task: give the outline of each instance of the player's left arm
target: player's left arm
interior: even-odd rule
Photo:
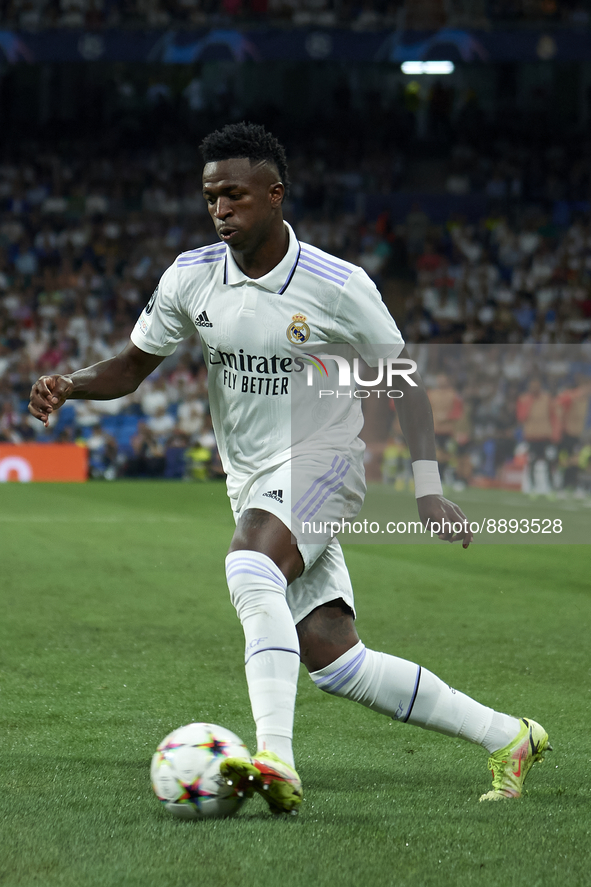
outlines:
[[[359,268],[350,276],[344,288],[335,314],[334,341],[352,343],[360,355],[372,366],[371,357],[367,350],[378,349],[383,354],[383,343],[391,343],[391,354],[410,359],[406,348],[399,349],[403,344],[402,336],[383,302],[375,285],[363,270]],[[405,385],[404,396],[395,402],[402,430],[410,450],[412,463],[423,459],[436,464],[435,440],[432,409],[424,385],[418,373],[413,373],[412,378],[417,382],[416,386]],[[417,499],[419,515],[425,527],[435,522],[445,529],[438,536],[449,541],[463,540],[463,547],[467,548],[472,539],[467,519],[459,507],[439,494],[428,494]],[[462,532],[454,533],[451,529],[454,523],[462,523]],[[363,323],[358,322],[363,316]]]
[[[396,401],[396,408],[401,428],[407,442],[413,463],[422,460],[436,462],[436,450],[432,409],[424,384],[418,372],[411,374],[416,386],[404,385],[404,396]],[[450,542],[462,540],[464,549],[473,541],[467,518],[457,505],[438,494],[428,494],[417,499],[418,512],[422,522],[428,529],[433,522],[437,524],[445,530],[438,534],[439,538]],[[398,356],[407,359],[411,357],[405,347]],[[454,523],[463,525],[461,532],[453,532],[452,527]]]

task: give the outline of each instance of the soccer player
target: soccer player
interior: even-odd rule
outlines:
[[[428,390],[428,395],[433,413],[433,418],[437,458],[444,480],[450,484],[454,479],[454,473],[452,465],[453,454],[456,447],[455,434],[457,426],[465,414],[463,401],[453,386],[449,377],[441,372],[437,377],[437,387]]]
[[[530,379],[527,391],[520,395],[516,404],[516,415],[518,422],[522,423],[523,439],[528,445],[528,463],[522,485],[523,491],[532,495],[550,495],[552,490],[550,463],[555,454],[555,443],[559,438],[559,421],[554,400],[549,391],[543,388],[541,379],[537,376]]]
[[[563,484],[564,488],[572,488],[581,495],[585,495],[578,482],[580,471],[578,456],[587,424],[591,402],[591,379],[586,375],[579,373],[576,377],[576,385],[572,388],[562,391],[555,400],[561,427],[560,454],[561,458],[566,464]]]
[[[312,518],[327,522],[357,513],[365,493],[359,400],[342,398],[335,409],[315,414],[319,435],[313,447],[309,438],[299,439],[300,429],[291,412],[294,374],[304,363],[293,353],[320,344],[335,351],[341,343],[362,350],[386,342],[388,358],[405,358],[403,338],[365,271],[300,241],[283,219],[282,203],[290,185],[284,149],[274,137],[259,126],[243,123],[226,126],[203,140],[203,194],[221,243],[182,253],[165,273],[131,334],[131,341],[119,355],[67,376],[44,376],[33,385],[29,411],[47,425],[49,415],[70,398],[111,399],[132,392],[182,340],[199,330],[209,373],[210,408],[237,527],[225,562],[229,591],[245,634],[247,680],[259,747],[251,762],[230,758],[221,766],[225,776],[261,793],[273,812],[296,812],[303,795],[292,752],[293,718],[300,658],[320,690],[356,701],[391,718],[480,744],[489,752],[494,787],[482,799],[519,798],[527,772],[549,747],[547,733],[539,724],[495,711],[456,691],[420,665],[366,648],[356,633],[353,592],[340,545],[335,538],[307,538],[303,525]],[[419,515],[424,525],[438,524],[440,538],[469,545],[471,537],[462,511],[443,497],[436,459],[431,407],[419,379],[397,402],[400,423],[411,453]],[[292,478],[298,478],[304,494],[292,495]],[[462,522],[461,532],[453,532],[452,523]]]

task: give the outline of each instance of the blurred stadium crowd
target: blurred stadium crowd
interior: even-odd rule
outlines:
[[[373,278],[408,342],[441,346],[567,346],[584,350],[591,341],[591,141],[584,127],[553,117],[561,110],[540,85],[531,90],[518,113],[507,114],[502,99],[494,112],[484,108],[474,87],[433,78],[427,84],[337,71],[322,103],[274,104],[263,90],[256,106],[251,92],[242,90],[240,66],[174,72],[155,66],[140,73],[115,65],[95,92],[82,95],[75,114],[67,119],[57,98],[68,85],[56,69],[52,91],[39,76],[39,122],[23,132],[26,121],[13,113],[17,103],[3,96],[7,127],[0,152],[0,441],[85,439],[94,476],[205,477],[222,473],[208,416],[207,379],[197,335],[178,349],[134,396],[101,404],[71,403],[59,412],[48,433],[24,411],[31,385],[41,373],[67,372],[108,357],[126,344],[130,331],[163,272],[179,253],[216,240],[201,194],[198,144],[207,131],[243,116],[266,125],[286,144],[293,187],[285,212],[300,238],[362,267]],[[425,367],[430,388],[437,389],[436,377],[446,373],[463,404],[461,441],[452,436],[440,450],[450,478],[496,477],[524,438],[524,413],[517,414],[517,398],[526,392],[531,372],[510,380],[498,371],[494,393],[484,379],[480,393],[452,368]],[[581,386],[582,356],[557,379],[539,368],[540,387],[553,399]],[[504,420],[501,445],[497,426],[477,420],[483,404],[493,400]],[[554,406],[548,441],[558,445],[565,429],[563,406]],[[588,417],[580,406],[581,440],[566,456],[575,460],[586,445]],[[568,482],[551,459],[547,466],[556,487]],[[471,462],[457,469],[458,446]],[[102,111],[93,117],[88,94]],[[306,71],[295,67],[290,76],[296,79]],[[485,7],[508,10],[510,2]]]
[[[558,199],[569,188],[586,197],[590,188],[584,163],[579,166],[566,146],[549,146],[534,165],[528,150],[505,141],[491,147],[488,157],[460,141],[450,152],[449,176],[464,176],[488,195],[488,213],[475,224],[457,216],[435,225],[422,205],[414,204],[404,219],[393,219],[387,211],[370,221],[362,213],[365,189],[392,188],[393,175],[404,181],[404,161],[377,152],[360,165],[330,166],[330,146],[324,157],[292,154],[293,197],[286,211],[300,237],[363,267],[377,283],[409,342],[476,345],[555,343],[583,346],[591,341],[591,226],[588,212],[570,212]],[[132,327],[163,271],[181,251],[213,242],[214,234],[200,193],[197,167],[182,149],[104,157],[91,161],[42,151],[27,158],[5,156],[0,172],[0,441],[48,440],[47,432],[24,411],[31,383],[42,373],[67,372],[105,358],[125,345]],[[207,379],[197,336],[193,337],[133,396],[106,403],[74,402],[61,410],[48,436],[60,440],[84,439],[91,453],[91,470],[95,476],[156,476],[204,478],[221,472],[207,407]],[[469,383],[452,373],[466,407],[460,418],[474,417],[442,447],[442,460],[455,466],[458,447],[471,458],[458,472],[467,482],[476,471],[493,478],[523,440],[523,415],[519,416],[515,402],[527,390],[528,375],[496,373],[494,390],[478,376]],[[574,377],[583,357],[578,358],[558,382],[540,371],[542,388],[554,399],[584,383]],[[554,404],[552,420],[542,435],[551,445],[561,440],[560,411]],[[497,425],[475,420],[493,400],[502,424],[501,444]],[[567,456],[577,459],[585,446],[586,413],[578,445]],[[427,370],[432,388],[439,369]]]
[[[586,28],[591,20],[588,0],[464,0],[371,0],[0,0],[0,27],[28,30],[56,27],[98,29],[105,27],[138,27],[163,28],[182,24],[194,27],[233,25],[239,23],[266,25],[333,27],[348,26],[358,29],[402,28],[413,29],[436,29],[442,27],[484,27],[523,24],[561,24]]]
[[[460,488],[473,484],[484,487],[499,486],[536,495],[587,498],[591,489],[591,342],[580,346],[538,344],[518,345],[422,345],[409,348],[427,383],[434,419],[438,458],[444,483]],[[367,415],[368,458],[375,478],[380,470],[383,481],[408,486],[412,475],[409,454],[395,416],[386,419],[387,435],[376,433],[375,424],[380,418],[375,409]]]

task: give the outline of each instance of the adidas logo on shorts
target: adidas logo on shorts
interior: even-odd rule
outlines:
[[[204,311],[198,315],[195,320],[195,325],[198,327],[206,327],[210,328],[214,325],[209,321],[209,319],[206,311]]]
[[[263,493],[263,496],[266,497],[271,498],[283,504],[283,489],[278,490],[274,490]]]

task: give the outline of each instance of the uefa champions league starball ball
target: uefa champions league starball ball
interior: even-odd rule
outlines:
[[[222,818],[236,814],[245,800],[245,796],[236,785],[230,783],[220,775],[220,764],[225,758],[234,757],[249,759],[250,753],[240,738],[225,728],[210,723],[191,723],[170,733],[159,745],[151,763],[151,780],[155,794],[169,812],[176,816],[189,819]]]

